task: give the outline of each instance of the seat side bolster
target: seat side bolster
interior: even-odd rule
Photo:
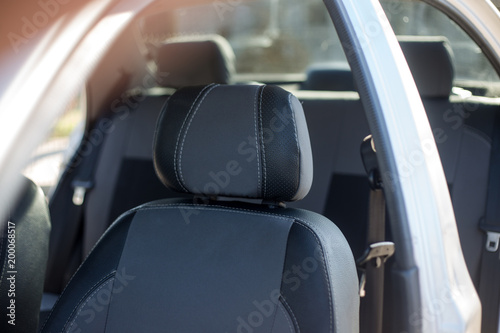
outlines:
[[[332,321],[332,326],[331,330],[334,332],[359,332],[359,309],[358,278],[353,255],[349,246],[345,238],[338,227],[332,222],[326,218],[318,214],[303,210],[288,209],[286,215],[290,214],[296,218],[296,224],[313,236],[317,244],[313,255],[322,267],[317,269],[324,269],[324,275],[327,282],[328,293],[330,294]],[[303,269],[308,267],[304,265],[307,258],[302,261]],[[292,228],[291,235],[294,231]]]
[[[135,216],[135,211],[131,211],[121,217],[110,227],[97,244],[85,261],[79,268],[55,305],[54,308],[42,328],[42,332],[61,332],[66,330],[72,325],[76,315],[85,311],[84,307],[93,298],[98,296],[96,292],[105,287],[116,288],[111,281],[115,280],[126,279],[127,275],[126,272],[116,272],[120,260],[123,248],[127,239],[129,228]],[[98,304],[94,308],[95,311],[94,316],[107,313],[108,300],[107,304]],[[104,319],[101,323],[106,324]],[[90,321],[95,324],[94,320]]]

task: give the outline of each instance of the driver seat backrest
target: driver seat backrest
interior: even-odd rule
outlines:
[[[156,173],[166,186],[179,192],[194,194],[198,199],[166,199],[145,204],[127,212],[112,224],[74,276],[54,308],[42,332],[162,331],[185,332],[357,332],[359,304],[357,273],[351,250],[343,235],[331,221],[318,214],[299,209],[285,208],[283,202],[300,200],[307,194],[312,182],[312,157],[307,127],[301,104],[292,94],[274,86],[256,85],[241,85],[231,86],[212,84],[207,86],[184,88],[177,91],[162,109],[156,128],[153,152]]]

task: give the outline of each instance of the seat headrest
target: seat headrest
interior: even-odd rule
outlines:
[[[448,98],[453,87],[454,71],[452,59],[453,54],[447,38],[439,36],[435,37],[425,36],[399,36],[398,39],[400,43],[401,47],[413,76],[421,97],[432,98]]]
[[[158,119],[154,142],[153,155],[155,169],[159,178],[167,187],[180,192],[186,192],[199,195],[261,199],[268,201],[293,201],[302,199],[309,191],[312,181],[312,158],[309,136],[304,114],[301,104],[294,95],[276,86],[256,85],[224,85],[212,84],[204,87],[186,87],[175,92],[165,105]]]
[[[158,49],[157,63],[158,81],[161,86],[171,88],[179,88],[187,86],[206,85],[212,83],[230,83],[233,74],[235,70],[235,55],[230,45],[226,39],[218,35],[210,35],[208,36],[183,36],[170,39]]]
[[[321,63],[319,64],[315,64],[309,67],[307,71],[307,77],[301,87],[302,90],[313,90],[336,91],[357,91],[352,73],[349,67],[345,65],[341,65],[334,63]]]

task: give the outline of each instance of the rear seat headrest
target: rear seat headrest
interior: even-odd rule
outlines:
[[[172,95],[163,109],[158,119],[154,142],[153,155],[155,170],[160,179],[165,185],[173,190],[201,195],[260,199],[272,201],[293,201],[302,199],[309,191],[312,181],[312,158],[308,130],[301,104],[294,95],[276,86],[256,85],[224,85],[213,84],[203,87],[188,87],[179,90]]]
[[[453,86],[454,72],[452,59],[453,53],[448,41],[445,37],[419,36],[399,36],[398,39],[415,81],[421,97],[428,98],[448,98],[451,92]],[[306,81],[302,84],[301,89],[306,90],[345,91],[357,91],[355,84],[350,68],[333,63],[314,64],[308,69]]]
[[[435,37],[425,36],[399,36],[398,39],[413,76],[421,97],[432,98],[448,98],[453,87],[454,71],[452,59],[453,54],[447,38],[439,36]]]
[[[203,36],[183,36],[170,39],[158,49],[157,64],[158,82],[162,87],[179,88],[186,86],[205,85],[212,83],[230,83],[233,74],[235,70],[235,58],[233,50],[227,40],[221,36],[217,35],[208,35]]]
[[[337,91],[356,91],[353,75],[349,67],[344,65],[340,65],[336,63],[318,63],[320,64],[315,64],[309,67],[307,71],[307,77],[301,87],[302,90],[314,90]]]

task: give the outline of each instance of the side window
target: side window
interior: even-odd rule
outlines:
[[[428,4],[421,2],[413,2],[382,0],[381,3],[396,35],[425,36],[444,36],[449,40],[453,53],[453,59],[455,71],[455,80],[454,85],[468,89],[469,88],[475,92],[484,91],[480,94],[491,96],[500,96],[500,78],[489,61],[475,42],[454,22],[444,14]]]
[[[56,185],[59,178],[66,165],[78,147],[83,136],[86,112],[86,96],[85,91],[83,88],[73,99],[69,104],[67,108],[55,124],[49,137],[35,149],[29,163],[22,173],[37,184],[42,187],[46,195],[50,195],[50,190]]]

